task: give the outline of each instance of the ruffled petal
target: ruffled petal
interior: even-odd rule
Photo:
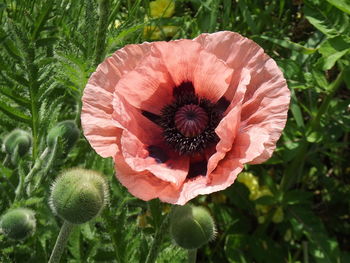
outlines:
[[[197,43],[190,40],[177,40],[179,41],[167,42],[156,42],[154,47],[159,50],[163,62],[176,86],[178,86],[184,82],[192,82],[194,86],[196,94],[201,97],[204,97],[214,102],[218,101],[228,89],[230,83],[233,70],[227,66],[224,62],[218,59],[212,54],[202,49],[202,47]]]
[[[255,72],[252,76],[252,81],[249,87],[251,91],[248,95],[245,96],[243,104],[241,122],[243,127],[248,126],[256,126],[265,130],[266,133],[269,134],[269,139],[266,141],[263,153],[250,162],[251,164],[255,164],[263,162],[270,158],[276,147],[276,142],[280,137],[284,127],[285,127],[290,100],[290,93],[283,75],[274,60],[269,59],[265,64],[262,70]],[[252,93],[253,88],[254,88],[254,92]]]
[[[122,185],[126,187],[131,194],[145,201],[148,201],[155,198],[158,198],[160,194],[166,189],[169,188],[169,183],[158,178],[154,176],[151,172],[147,171],[137,172],[130,168],[124,159],[120,151],[118,151],[114,158],[116,174],[117,179],[121,182]]]
[[[206,176],[198,176],[192,179],[186,180],[177,195],[169,189],[161,194],[159,198],[163,201],[176,204],[183,205],[192,199],[199,195],[209,194],[214,192],[223,190],[233,184],[237,176],[242,170],[244,164],[249,162],[261,154],[264,150],[264,144],[269,137],[264,130],[253,126],[237,134],[232,150],[226,154],[225,158],[219,162],[219,164],[213,172]]]
[[[138,138],[134,136],[126,130],[123,133],[121,140],[122,152],[125,161],[134,171],[139,172],[147,170],[148,171],[158,178],[162,180],[170,183],[177,188],[179,188],[185,180],[189,170],[189,157],[184,156],[180,156],[171,152],[168,152],[164,147],[162,157],[154,158],[155,157],[150,149],[148,145],[144,145]]]
[[[134,68],[150,49],[150,43],[145,43],[140,45],[129,45],[117,51],[109,58],[99,65],[95,73],[93,73],[88,82],[83,94],[82,101],[81,123],[83,128],[84,134],[97,153],[104,157],[109,157],[114,155],[117,150],[117,145],[116,141],[122,132],[116,124],[112,117],[113,109],[112,103],[113,99],[113,95],[116,85],[122,76]]]
[[[207,175],[209,175],[217,166],[220,160],[224,158],[227,152],[231,150],[237,133],[240,127],[240,123],[241,113],[242,104],[247,85],[249,84],[250,79],[250,75],[246,74],[240,78],[237,84],[236,92],[232,95],[233,98],[227,110],[228,111],[215,130],[216,133],[220,139],[216,146],[216,151],[208,160]]]
[[[148,145],[158,144],[162,139],[162,129],[157,125],[142,115],[141,111],[128,103],[128,101],[117,93],[114,93],[113,106],[114,111],[112,115],[113,119],[117,126],[124,130],[126,130],[138,138],[145,144]]]
[[[231,81],[235,81],[235,75],[243,69],[248,70],[251,76],[251,80],[246,91],[243,103],[241,119],[241,128],[252,124],[264,129],[266,133],[271,135],[265,145],[265,149],[261,155],[256,157],[251,163],[260,163],[270,158],[286,122],[290,98],[290,92],[282,73],[273,59],[270,58],[258,44],[236,33],[227,31],[211,34],[203,34],[197,37],[194,41],[200,43],[203,48],[225,62],[230,67],[234,70],[234,75]],[[231,84],[230,88],[227,93],[233,94],[236,86]]]
[[[143,59],[137,67],[123,76],[116,86],[116,92],[127,100],[130,104],[139,109],[158,114],[160,114],[161,109],[172,101],[172,90],[175,85],[172,80],[167,70],[164,66],[162,61],[159,57],[160,55],[157,50],[152,49],[148,56]]]

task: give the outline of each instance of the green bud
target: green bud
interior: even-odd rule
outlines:
[[[65,143],[65,148],[68,152],[71,149],[79,138],[80,134],[80,132],[76,125],[74,121],[68,120],[57,123],[53,128],[52,127],[49,131],[46,139],[48,147],[52,148],[56,142],[59,138],[63,140],[64,145]]]
[[[0,232],[1,232],[10,239],[19,240],[25,239],[34,233],[36,226],[35,214],[32,210],[24,208],[18,208],[11,210],[2,216],[0,223]]]
[[[31,135],[27,132],[23,130],[17,129],[14,130],[8,134],[4,140],[3,146],[3,150],[8,154],[12,156],[16,155],[20,156],[24,156],[29,150],[31,146]]]
[[[53,184],[51,190],[51,194],[49,202],[53,212],[65,220],[73,224],[81,224],[87,222],[98,215],[106,204],[108,200],[108,188],[105,179],[97,172],[90,170],[75,168],[63,173]]]
[[[207,210],[203,207],[198,207],[187,205],[185,206],[177,206],[174,210],[171,218],[170,225],[170,231],[173,238],[178,245],[183,248],[188,249],[196,249],[202,246],[215,238],[216,232],[215,224],[213,219]]]

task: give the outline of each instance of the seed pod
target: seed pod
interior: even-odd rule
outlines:
[[[170,224],[170,231],[173,238],[178,245],[183,248],[188,249],[196,249],[202,246],[215,238],[216,232],[215,224],[213,219],[207,210],[203,207],[198,207],[187,205],[185,206],[179,206],[174,209],[171,219]]]
[[[49,202],[53,212],[65,220],[73,224],[81,224],[87,222],[98,215],[106,204],[108,200],[108,188],[105,179],[97,172],[90,170],[75,168],[63,173],[53,184],[51,190],[51,194]]]
[[[18,240],[23,240],[31,235],[35,232],[36,224],[35,215],[33,211],[29,209],[23,208],[17,208],[7,212],[7,213],[2,216],[0,223],[0,231],[6,236],[11,239]]]
[[[74,121],[70,120],[66,120],[58,123],[52,128],[49,131],[46,139],[48,147],[52,148],[58,139],[62,139],[63,142],[65,146],[65,151],[69,151],[74,145],[78,139],[80,135],[80,132],[76,125]]]
[[[23,156],[28,152],[31,146],[31,135],[27,132],[23,130],[17,129],[15,129],[7,135],[4,141],[3,145],[3,149],[6,153],[10,155],[13,162],[16,162],[18,156],[22,157]]]

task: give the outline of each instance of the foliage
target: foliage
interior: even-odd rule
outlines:
[[[237,182],[225,191],[196,199],[193,203],[208,207],[217,224],[217,239],[198,250],[198,262],[244,262],[333,263],[350,262],[350,215],[349,142],[350,120],[349,108],[350,66],[350,8],[348,0],[296,0],[292,1],[228,0],[176,0],[174,13],[166,17],[151,17],[149,0],[39,0],[0,0],[0,7],[0,107],[1,143],[13,129],[21,129],[31,134],[31,150],[13,163],[8,153],[1,151],[0,178],[0,214],[4,214],[9,208],[26,207],[35,211],[37,229],[33,236],[21,242],[15,242],[0,234],[0,262],[47,262],[62,222],[50,212],[48,201],[50,185],[60,172],[71,167],[82,167],[99,171],[107,176],[110,187],[110,204],[98,218],[74,229],[63,257],[64,262],[145,262],[153,240],[170,207],[155,201],[146,203],[131,196],[115,179],[112,161],[98,157],[81,134],[75,146],[66,154],[60,154],[60,139],[53,145],[47,145],[46,138],[49,130],[61,121],[72,120],[80,127],[81,94],[89,76],[103,59],[126,44],[158,39],[192,38],[203,32],[226,30],[236,31],[258,42],[277,62],[284,73],[292,93],[292,99],[287,126],[273,157],[266,164],[246,167],[246,171],[258,179],[259,196],[251,199],[251,188],[249,182]],[[185,262],[186,251],[178,247],[165,234],[157,262]],[[147,34],[149,28],[157,30],[157,34]],[[166,26],[172,26],[171,32],[166,31]]]

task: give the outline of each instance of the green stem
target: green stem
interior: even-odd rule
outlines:
[[[308,250],[308,245],[307,241],[303,241],[302,244],[303,253],[303,257],[304,261],[302,262],[306,263],[309,263]]]
[[[10,162],[10,155],[8,154],[6,154],[5,158],[2,164],[2,165],[6,167],[6,165],[7,167]]]
[[[156,258],[157,258],[163,237],[165,233],[167,233],[166,229],[167,230],[169,223],[171,211],[165,217],[162,222],[160,227],[157,230],[151,247],[147,256],[146,261],[145,263],[152,263],[156,262]]]
[[[23,191],[24,187],[24,183],[25,177],[23,173],[19,173],[19,182],[17,187],[15,191],[15,200],[14,200],[15,202],[19,200],[21,198]]]
[[[64,221],[54,247],[49,260],[48,263],[56,263],[60,262],[60,259],[65,248],[70,234],[75,226],[75,225],[70,223],[66,221]]]
[[[97,65],[102,61],[105,50],[106,44],[106,36],[108,24],[109,12],[109,0],[100,0],[99,3],[99,16],[97,34],[95,50],[95,62],[94,60],[95,65]]]
[[[57,153],[57,150],[58,140],[56,139],[54,144],[52,148],[50,149],[49,150],[49,158],[47,162],[46,161],[46,165],[40,173],[40,175],[37,180],[34,187],[33,191],[34,191],[39,188],[43,178],[44,177],[46,176],[49,170],[53,164],[54,161]]]
[[[25,178],[24,184],[24,188],[29,196],[31,192],[30,185],[34,175],[38,172],[41,167],[43,162],[46,158],[50,151],[50,148],[46,147],[44,151],[38,159],[37,158],[34,165],[32,168]]]
[[[192,250],[188,250],[188,263],[196,263],[197,253],[197,249],[190,249]]]

